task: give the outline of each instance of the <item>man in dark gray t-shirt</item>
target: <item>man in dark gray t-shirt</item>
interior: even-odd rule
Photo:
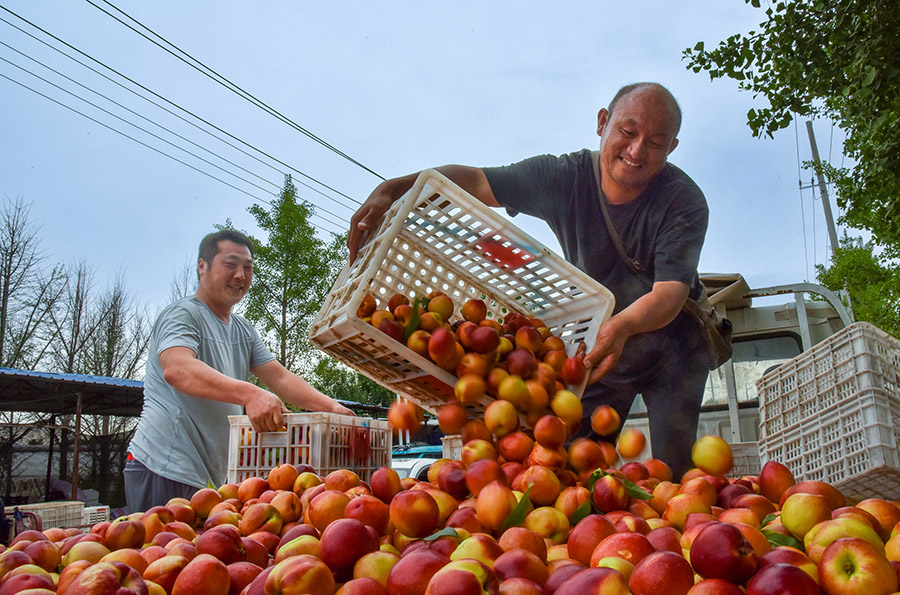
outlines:
[[[540,156],[501,168],[477,168],[454,165],[437,168],[487,206],[506,207],[511,213],[522,212],[544,219],[556,234],[568,260],[610,289],[617,300],[613,316],[601,326],[593,348],[585,355],[590,384],[583,398],[585,415],[577,435],[593,435],[589,422],[592,411],[603,402],[614,406],[624,420],[637,393],[641,393],[648,408],[653,455],[671,465],[675,479],[691,467],[690,451],[696,435],[703,391],[708,374],[708,358],[700,330],[681,310],[686,298],[698,298],[702,290],[696,270],[707,226],[708,209],[701,191],[685,173],[667,162],[668,155],[677,147],[682,112],[670,92],[656,83],[640,83],[623,87],[598,115],[599,152],[583,151],[558,157]],[[351,260],[355,258],[361,232],[375,227],[390,205],[412,186],[418,173],[382,182],[352,218],[348,242]],[[629,256],[642,264],[646,271],[639,277],[623,263],[608,235],[599,202],[606,201],[611,218]]]
[[[130,446],[125,471],[125,488],[128,507],[132,513],[165,504],[172,497],[189,498],[197,489],[225,483],[229,442],[229,415],[239,415],[243,407],[256,431],[275,431],[284,427],[282,413],[287,411],[281,399],[301,409],[353,415],[352,411],[315,389],[277,362],[251,325],[231,310],[249,290],[253,274],[252,241],[244,235],[231,229],[206,235],[200,245],[198,267],[199,284],[196,295],[179,300],[162,310],[153,328],[146,370],[142,415]],[[247,381],[250,372],[257,376],[272,392]]]

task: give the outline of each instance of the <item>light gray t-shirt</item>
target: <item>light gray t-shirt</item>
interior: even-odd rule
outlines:
[[[131,455],[154,473],[168,479],[201,488],[210,484],[219,486],[226,481],[229,440],[229,424],[227,416],[242,414],[242,408],[238,405],[189,396],[175,389],[165,381],[159,357],[164,350],[173,347],[187,347],[196,353],[199,360],[227,376],[241,380],[247,380],[250,369],[276,359],[264,345],[255,329],[242,317],[232,313],[229,322],[223,322],[198,298],[192,296],[181,299],[166,307],[158,317],[152,332],[144,384],[144,402],[141,417],[130,447]]]

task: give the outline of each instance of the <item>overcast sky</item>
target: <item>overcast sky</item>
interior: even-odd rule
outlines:
[[[127,22],[113,5],[330,144],[386,178],[449,162],[483,166],[506,164],[536,154],[597,148],[596,114],[622,84],[649,79],[670,87],[685,112],[679,148],[669,157],[702,187],[710,206],[710,225],[700,264],[703,272],[741,272],[753,288],[814,278],[813,264],[825,261],[826,237],[821,203],[798,189],[798,162],[811,154],[804,124],[781,132],[774,140],[754,139],[745,121],[754,99],[730,81],[709,82],[708,75],[687,71],[681,52],[701,40],[709,46],[731,34],[749,32],[764,16],[741,0],[601,2],[470,1],[430,2],[172,1],[90,0]],[[96,268],[100,285],[122,271],[132,292],[156,308],[166,302],[174,272],[195,257],[199,239],[228,217],[240,228],[256,232],[247,207],[278,192],[287,168],[240,145],[263,162],[252,159],[106,80],[0,20],[0,196],[32,203],[31,218],[41,226],[44,247],[54,262],[69,263],[83,258]],[[379,179],[218,85],[83,0],[0,0],[0,5],[245,142],[361,203]],[[318,205],[322,232],[344,230],[356,203],[292,172],[296,181],[310,183],[318,192],[300,186],[300,196]],[[13,62],[217,164],[204,163],[27,74],[6,61]],[[13,79],[245,191],[239,191],[118,134],[2,77]],[[218,155],[211,156],[21,55],[31,57]],[[0,17],[130,87],[134,87],[2,9]],[[840,166],[840,140],[828,122],[815,123],[821,156]],[[516,223],[557,251],[558,245],[544,224],[518,216]]]

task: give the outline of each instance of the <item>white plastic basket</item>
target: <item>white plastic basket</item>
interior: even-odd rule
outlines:
[[[462,450],[462,437],[458,434],[441,437],[442,445],[442,457],[446,459],[455,460],[461,460]]]
[[[82,518],[84,507],[84,503],[80,501],[58,501],[54,502],[35,503],[17,506],[20,510],[34,513],[40,517],[42,530],[53,527],[79,527],[82,523]]]
[[[229,416],[230,428],[227,480],[234,484],[254,476],[265,478],[273,468],[284,463],[295,464],[308,463],[322,476],[339,469],[348,469],[357,473],[361,479],[368,481],[374,471],[383,466],[390,467],[392,435],[388,421],[320,412],[284,414],[287,429],[283,431],[258,433],[254,430],[247,416]]]
[[[764,440],[795,428],[803,421],[818,416],[821,411],[864,390],[877,389],[900,397],[900,341],[869,323],[859,322],[845,328],[756,381],[760,404],[760,439]]]
[[[760,440],[761,460],[776,460],[786,465],[798,479],[824,481],[835,486],[851,499],[878,497],[895,500],[900,492],[900,457],[897,434],[900,423],[900,399],[880,389],[866,389],[821,410],[784,431],[774,433]]]
[[[310,328],[310,341],[319,348],[388,389],[410,399],[432,413],[452,396],[456,377],[359,318],[355,312],[368,292],[383,306],[392,294],[400,293],[411,299],[439,289],[453,299],[457,311],[468,298],[482,298],[487,304],[489,317],[499,321],[510,310],[541,318],[553,334],[562,339],[570,356],[582,340],[590,349],[600,326],[611,315],[615,301],[609,290],[548,249],[434,170],[425,170],[408,193],[393,205],[378,228],[365,239],[355,263],[347,263]],[[481,409],[492,400],[484,396]]]
[[[733,460],[733,466],[732,470],[729,474],[730,477],[740,477],[746,475],[758,475],[761,470],[759,447],[757,442],[739,442],[730,444]]]
[[[94,506],[92,507],[84,507],[82,514],[82,520],[81,525],[90,526],[110,520],[110,506]]]

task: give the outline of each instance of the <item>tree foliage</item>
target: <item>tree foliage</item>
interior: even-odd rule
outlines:
[[[344,238],[336,235],[329,244],[318,237],[309,219],[313,212],[310,204],[298,199],[297,192],[290,176],[286,176],[284,187],[269,209],[255,203],[249,209],[259,228],[268,235],[262,240],[251,236],[254,242],[254,276],[245,305],[245,316],[264,330],[264,338],[281,363],[288,369],[298,373],[310,371],[313,348],[307,337],[307,331],[339,272],[345,258]]]
[[[840,242],[840,247],[836,250],[829,266],[817,265],[817,277],[820,284],[834,291],[847,290],[856,320],[868,321],[894,336],[900,336],[900,269],[895,265],[884,265],[880,263],[873,243],[844,235]]]
[[[900,256],[900,82],[900,11],[895,0],[795,0],[771,2],[757,31],[733,35],[708,51],[702,41],[683,52],[693,71],[707,71],[712,79],[727,77],[738,81],[739,88],[765,100],[769,105],[749,110],[747,122],[756,136],[770,135],[790,125],[794,115],[831,118],[845,132],[844,154],[856,163],[852,168],[820,167],[835,185],[838,203],[845,211],[842,221],[851,226],[870,230],[876,242],[887,249],[887,256]],[[761,0],[744,0],[759,9]]]
[[[323,356],[317,364],[309,380],[312,385],[320,391],[338,399],[343,399],[376,406],[388,407],[395,400],[395,394],[362,375],[348,368],[339,362],[328,356]]]

